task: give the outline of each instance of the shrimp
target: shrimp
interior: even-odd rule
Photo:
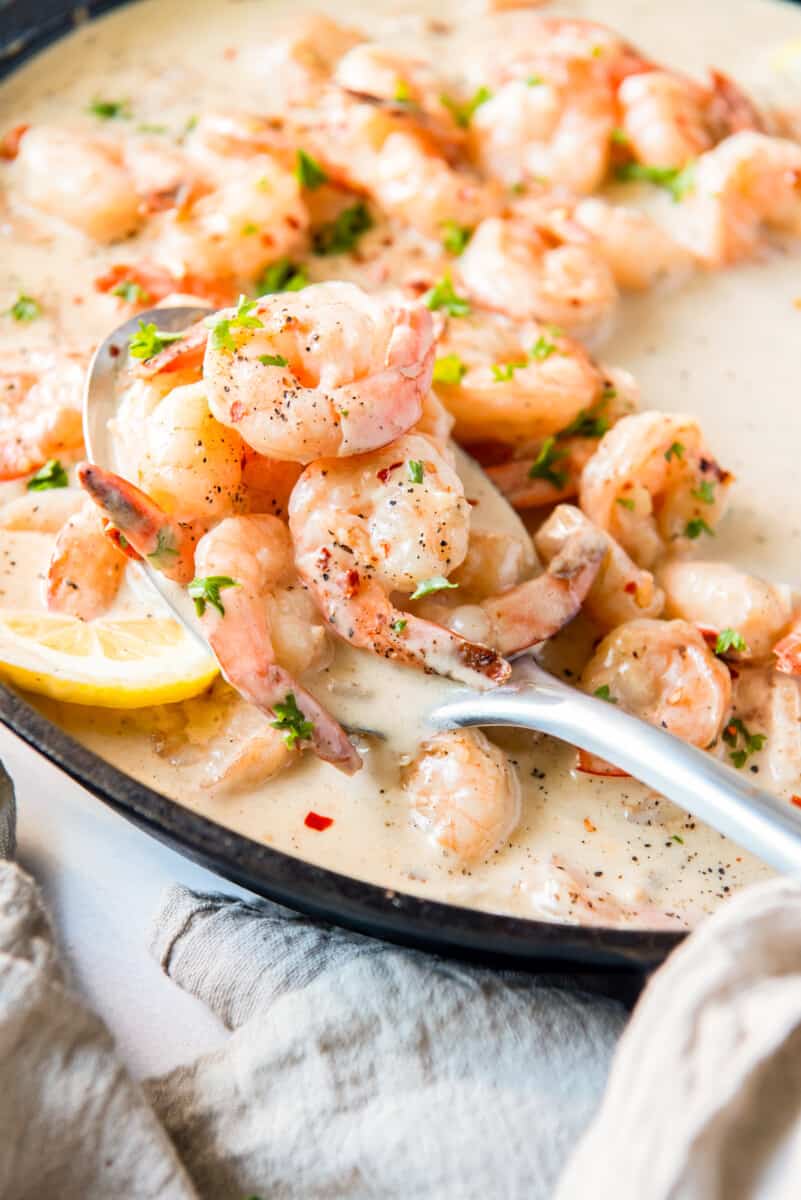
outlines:
[[[423,400],[430,387],[434,350],[431,316],[422,305],[398,305],[368,296],[353,284],[337,282],[310,286],[301,292],[262,297],[241,326],[235,314],[223,315],[233,336],[223,342],[212,336],[204,359],[204,377],[212,413],[225,426],[238,432],[249,446],[268,457],[305,463],[324,456],[343,456],[375,450],[405,432],[421,418]]]
[[[36,471],[50,460],[79,454],[83,445],[82,420],[82,397],[86,363],[77,355],[36,353],[11,357],[0,368],[0,480],[16,479]]]
[[[695,623],[714,637],[726,629],[739,635],[735,645],[727,647],[726,654],[740,661],[768,659],[774,645],[786,630],[792,618],[793,598],[791,589],[783,585],[775,585],[723,562],[672,561],[664,565],[659,572],[659,580],[666,594],[666,615]]]
[[[279,519],[268,514],[224,518],[199,540],[133,485],[96,465],[84,464],[79,469],[79,481],[106,518],[123,534],[135,552],[176,582],[185,584],[194,578],[203,598],[198,603],[201,625],[226,679],[248,703],[286,723],[296,734],[290,742],[311,745],[320,757],[350,774],[361,766],[360,758],[340,726],[293,677],[314,664],[325,636],[314,622],[310,605],[298,611],[297,602],[286,597],[298,588],[292,560],[292,545],[287,526]]]
[[[177,211],[162,213],[152,249],[155,258],[178,278],[189,273],[214,280],[253,281],[270,264],[285,256],[291,256],[303,247],[309,219],[296,174],[265,155],[240,162],[228,161],[222,178],[217,185]]]
[[[416,756],[403,773],[403,787],[408,799],[412,824],[426,834],[435,847],[465,864],[484,860],[507,841],[519,823],[521,808],[520,784],[516,772],[501,749],[493,744],[479,730],[453,730],[440,733],[422,743]]]
[[[604,540],[605,553],[596,576],[586,596],[584,606],[587,613],[602,629],[608,630],[637,618],[658,618],[663,611],[665,599],[664,592],[657,585],[652,574],[638,567],[608,533],[597,531]],[[535,549],[546,566],[562,551],[568,539],[581,529],[589,530],[594,528],[586,516],[577,507],[560,503],[534,536]]]
[[[801,686],[798,679],[766,666],[738,666],[734,683],[732,709],[715,753],[725,761],[739,769],[758,768],[760,779],[769,790],[793,803],[797,802],[801,772]]]
[[[621,205],[613,205],[599,198],[589,196],[577,203],[571,218],[592,235],[594,247],[607,263],[618,286],[623,290],[634,291],[646,290],[662,282],[681,282],[693,270],[694,260],[690,252],[644,212]]]
[[[127,560],[123,552],[105,536],[102,520],[95,505],[85,498],[82,507],[70,517],[59,533],[49,562],[46,583],[46,600],[48,610],[68,614],[86,621],[101,615],[112,605],[121,584]]]
[[[0,528],[11,531],[18,531],[57,534],[71,517],[82,507],[85,498],[78,487],[65,487],[42,491],[27,491],[4,504],[0,510]]]
[[[716,463],[706,448],[699,424],[694,417],[649,411],[625,417],[606,433],[583,472],[579,495],[581,508],[596,526],[609,532],[638,565],[650,568],[667,549],[683,549],[700,536],[710,536],[725,510],[727,493],[733,477]]]
[[[618,294],[611,271],[604,259],[589,245],[553,244],[553,239],[538,230],[532,222],[518,217],[501,218],[491,217],[481,222],[457,264],[459,277],[473,299],[482,306],[502,312],[518,321],[536,320],[554,324],[573,336],[600,341],[609,329],[617,306]]]
[[[447,576],[462,563],[467,553],[469,508],[458,475],[427,438],[408,434],[380,451],[347,459],[322,459],[305,468],[290,498],[289,522],[295,544],[297,569],[312,593],[330,628],[346,641],[396,661],[446,675],[483,689],[504,681],[511,668],[491,648],[470,643],[447,630],[393,606],[389,593],[422,594],[448,588]]]
[[[766,231],[786,232],[798,236],[801,232],[801,147],[793,142],[755,132],[744,131],[727,138],[713,150],[701,156],[696,163],[692,191],[682,205],[680,235],[684,243],[708,266],[719,267],[753,254]]]
[[[277,109],[283,109],[288,104],[314,103],[319,96],[320,88],[327,83],[338,61],[349,49],[363,40],[363,35],[320,13],[305,14],[290,32],[282,37],[270,39],[263,53],[261,75],[269,90],[269,97]]]
[[[731,704],[732,693],[731,678],[727,666],[714,655],[695,626],[682,620],[664,621],[643,618],[627,622],[605,636],[584,669],[581,680],[585,690],[596,694],[600,691],[627,711],[695,746],[707,748],[719,737]]]

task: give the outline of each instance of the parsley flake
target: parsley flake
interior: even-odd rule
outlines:
[[[600,412],[601,403],[588,410],[580,410],[576,418],[557,435],[560,439],[573,436],[599,439],[606,433],[610,426],[609,419]]]
[[[543,77],[540,75],[535,73],[528,76],[525,82],[530,87],[540,86],[545,82]]]
[[[360,201],[343,210],[334,220],[323,225],[313,232],[312,239],[313,249],[316,254],[325,256],[340,254],[352,250],[361,236],[372,228],[373,221],[365,203]]]
[[[67,473],[58,459],[52,459],[45,463],[27,482],[26,486],[28,491],[41,491],[59,488],[66,488],[69,483]]]
[[[460,224],[453,220],[448,220],[442,223],[443,234],[442,243],[447,252],[456,256],[462,255],[472,235],[473,230],[469,227]]]
[[[327,174],[317,161],[300,147],[297,151],[295,174],[301,186],[309,190],[316,190],[328,181]]]
[[[727,724],[722,733],[722,739],[730,747],[729,758],[735,767],[740,770],[752,754],[762,749],[767,739],[765,734],[752,734],[746,727],[740,718],[732,718]]]
[[[715,500],[715,482],[708,480],[702,480],[697,488],[691,491],[691,495],[703,503],[710,505],[714,504]]]
[[[172,530],[168,527],[162,527],[157,534],[157,542],[155,550],[148,554],[147,558],[151,560],[156,567],[160,567],[169,563],[178,556],[178,550]]]
[[[396,103],[407,105],[414,103],[411,89],[408,81],[399,76],[396,80],[393,98]]]
[[[677,460],[682,460],[684,455],[685,448],[683,444],[679,442],[673,442],[666,452],[664,452],[664,457],[669,463],[674,456]]]
[[[258,295],[273,294],[288,291],[298,291],[308,286],[309,280],[304,267],[293,264],[289,259],[284,257],[271,264],[266,268],[257,284]]]
[[[273,711],[276,718],[270,725],[283,733],[285,743],[289,749],[293,749],[298,741],[306,741],[310,739],[314,731],[314,726],[313,722],[305,718],[298,706],[294,693],[289,692],[285,697],[283,702],[274,704]]]
[[[610,131],[610,139],[613,144],[618,145],[627,145],[629,142],[629,138],[624,128],[616,127]]]
[[[549,436],[544,441],[541,448],[528,473],[529,478],[534,479],[539,478],[548,482],[557,489],[563,487],[567,479],[567,474],[562,471],[553,469],[556,463],[565,457],[565,452],[556,447],[556,440],[555,436]]]
[[[545,361],[558,350],[556,344],[543,335],[540,335],[532,347],[530,353],[532,358],[536,361]]]
[[[162,351],[167,345],[182,339],[184,335],[158,329],[154,323],[146,324],[140,319],[138,329],[132,336],[129,342],[129,353],[132,358],[149,360]]]
[[[201,616],[205,613],[207,605],[212,606],[222,617],[226,613],[220,597],[220,591],[225,588],[241,586],[233,578],[226,576],[195,577],[188,585],[187,589],[189,596],[193,599],[197,615]]]
[[[271,366],[284,367],[288,366],[288,361],[283,355],[272,355],[266,354],[258,356],[260,363],[266,366]]]
[[[718,634],[714,648],[717,655],[722,655],[731,650],[738,652],[747,652],[747,645],[742,635],[734,629],[726,627]]]
[[[684,839],[680,835],[676,834],[671,834],[671,840],[679,844],[684,844]]]
[[[687,522],[684,532],[685,536],[692,540],[698,539],[702,532],[710,536],[715,536],[713,531],[705,520],[701,518],[694,518]]]
[[[20,294],[17,299],[7,311],[6,315],[10,315],[15,322],[26,323],[31,322],[42,315],[42,311],[41,306],[37,300],[26,294]]]
[[[662,167],[634,162],[619,165],[615,173],[616,179],[623,182],[640,181],[652,183],[669,191],[674,201],[679,203],[692,188],[694,181],[694,164],[690,163],[682,169],[671,167]]]
[[[617,699],[612,696],[609,685],[607,683],[597,687],[593,693],[594,696],[607,702],[614,704],[618,703]]]
[[[440,102],[450,113],[457,125],[464,130],[468,127],[475,112],[478,108],[492,98],[492,94],[486,87],[480,86],[471,99],[465,102],[460,102],[445,94],[440,95]]]
[[[462,317],[468,315],[471,311],[471,306],[469,301],[455,292],[450,274],[446,273],[439,282],[426,292],[422,298],[427,307],[432,311],[443,310],[453,317]]]
[[[405,629],[408,623],[407,619],[397,619],[391,623],[391,629],[393,633],[398,634],[402,633]]]
[[[126,302],[132,304],[145,304],[149,302],[151,298],[148,292],[137,282],[133,280],[122,280],[112,288],[111,294],[120,297]]]
[[[512,361],[502,364],[492,364],[492,368],[493,377],[495,382],[505,382],[513,380],[514,372],[518,369],[524,368],[528,365],[527,360],[523,359],[524,360]]]
[[[224,349],[234,352],[237,347],[232,331],[237,330],[248,330],[263,328],[263,322],[256,316],[251,315],[257,304],[257,300],[248,300],[244,295],[240,295],[236,310],[233,316],[214,321],[211,327],[212,344],[215,349],[220,350]]]
[[[407,466],[410,482],[414,484],[419,484],[423,482],[424,472],[424,466],[422,460],[409,460]]]
[[[434,383],[458,386],[468,368],[457,354],[449,354],[436,359],[434,365],[432,379]]]
[[[107,100],[95,97],[88,105],[88,111],[100,120],[122,119],[130,119],[132,115],[129,100]]]
[[[635,511],[635,503],[633,499],[628,498],[619,497],[616,502],[621,506],[630,511]]]
[[[415,600],[435,593],[444,590],[456,589],[459,585],[448,581],[444,576],[435,576],[425,580],[421,581],[411,595],[410,599]]]

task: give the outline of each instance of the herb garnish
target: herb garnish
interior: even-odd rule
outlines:
[[[161,330],[153,323],[146,324],[140,319],[138,331],[134,333],[129,342],[129,353],[131,357],[144,360],[148,360],[158,354],[169,344],[183,339],[183,334]]]
[[[727,724],[722,733],[723,740],[730,748],[729,757],[735,767],[739,769],[743,767],[750,755],[762,749],[767,739],[765,734],[751,734],[740,718],[732,718]]]
[[[26,294],[20,294],[17,299],[7,311],[6,315],[11,316],[15,321],[23,323],[31,322],[41,316],[42,310],[38,301],[32,297]]]
[[[146,556],[151,560],[155,566],[159,567],[164,564],[170,562],[178,556],[178,550],[172,530],[168,527],[163,527],[158,530],[156,549]]]
[[[137,282],[133,280],[122,280],[111,289],[111,294],[122,298],[125,302],[133,304],[145,304],[149,302],[150,296],[144,288]]]
[[[531,479],[542,478],[557,488],[563,487],[567,479],[567,474],[559,470],[554,470],[554,465],[561,459],[565,458],[565,451],[557,448],[555,436],[549,436],[544,441],[537,456],[529,470],[528,475]]]
[[[272,727],[283,732],[285,744],[292,750],[298,741],[307,741],[315,731],[313,722],[305,718],[298,706],[294,693],[289,692],[285,697],[283,702],[274,704],[273,709],[276,719],[271,722]]]
[[[525,82],[530,87],[541,86],[544,82],[544,78],[540,75],[535,73],[528,76]]]
[[[524,368],[528,365],[527,359],[524,359],[500,364],[492,364],[492,368],[493,377],[495,382],[504,382],[511,381],[516,370]]]
[[[273,366],[284,367],[288,366],[288,361],[283,355],[272,355],[266,354],[258,356],[260,363],[266,366]]]
[[[467,370],[466,366],[457,354],[449,354],[435,359],[432,378],[432,382],[450,385],[459,385]]]
[[[596,689],[593,693],[594,696],[607,702],[614,704],[618,703],[617,699],[612,696],[609,685],[607,684],[603,684]]]
[[[610,131],[610,139],[613,144],[620,145],[627,145],[629,142],[629,138],[624,128],[616,127]]]
[[[634,162],[618,165],[614,176],[620,181],[645,181],[668,190],[675,202],[679,202],[692,188],[694,181],[694,163],[689,163],[684,168],[662,167]]]
[[[130,119],[132,115],[129,100],[106,100],[96,97],[88,104],[88,111],[93,115],[102,120],[119,119]]]
[[[237,346],[231,331],[263,328],[263,323],[260,318],[251,315],[257,304],[257,300],[248,300],[244,295],[240,295],[235,313],[232,317],[214,321],[211,327],[212,344],[215,349],[220,350],[224,349],[234,352]]]
[[[424,463],[420,460],[409,460],[407,466],[410,482],[414,484],[419,484],[423,482],[424,472]]]
[[[493,96],[487,87],[480,86],[471,99],[465,102],[460,102],[445,94],[440,95],[440,102],[451,114],[457,125],[461,128],[467,128],[476,110]]]
[[[747,645],[742,635],[735,630],[727,627],[722,630],[717,637],[714,650],[717,655],[722,655],[731,650],[738,652],[747,652]]]
[[[588,410],[580,410],[576,418],[557,435],[560,439],[573,436],[599,439],[606,433],[610,426],[608,418],[599,413],[601,403]]]
[[[442,243],[446,251],[456,256],[461,255],[470,240],[473,231],[470,227],[462,225],[453,220],[447,220],[442,223],[443,234]]]
[[[396,80],[393,98],[396,103],[407,105],[413,103],[412,93],[408,82],[400,76]]]
[[[702,532],[710,536],[715,536],[713,531],[705,520],[701,518],[694,518],[687,522],[684,532],[685,536],[692,540],[698,539]]]
[[[317,161],[300,147],[297,151],[295,174],[301,186],[309,190],[316,190],[328,181],[327,174]]]
[[[195,577],[188,585],[187,589],[189,596],[193,599],[197,615],[202,616],[205,612],[207,605],[211,605],[222,617],[226,613],[220,597],[220,591],[225,588],[241,586],[234,578],[226,576]]]
[[[67,473],[58,459],[52,459],[45,463],[27,482],[26,486],[28,491],[41,491],[59,488],[66,488],[69,483]]]
[[[691,494],[693,497],[706,504],[711,505],[715,503],[715,482],[708,480],[702,480],[697,489],[692,489]]]
[[[420,582],[410,597],[412,601],[446,589],[456,589],[459,585],[448,581],[444,576],[435,576]]]
[[[679,442],[673,442],[664,455],[665,460],[669,462],[674,457],[678,460],[682,460],[684,454],[685,448],[683,444]]]
[[[635,511],[635,502],[633,499],[629,498],[618,497],[616,502],[621,506],[625,508],[630,511]]]
[[[402,633],[405,629],[408,623],[407,619],[397,619],[391,623],[391,631],[396,634]]]
[[[470,301],[458,295],[454,289],[450,273],[446,273],[436,284],[423,295],[422,300],[430,310],[444,310],[452,317],[460,317],[468,315],[471,311]]]
[[[259,295],[280,293],[286,291],[299,291],[308,285],[309,280],[304,267],[293,264],[288,258],[284,257],[271,264],[265,269],[261,278],[256,285]]]
[[[335,255],[352,250],[361,236],[373,227],[373,220],[364,202],[360,201],[340,212],[334,220],[323,225],[313,232],[312,241],[314,252],[319,255]]]
[[[543,335],[540,335],[532,347],[530,353],[532,358],[536,361],[544,361],[557,351],[556,344]]]

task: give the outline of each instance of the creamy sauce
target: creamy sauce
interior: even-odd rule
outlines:
[[[39,708],[79,740],[135,777],[228,827],[296,856],[374,883],[479,908],[522,915],[678,928],[691,923],[732,891],[767,873],[760,863],[635,782],[575,775],[573,750],[551,740],[513,732],[497,738],[518,768],[524,792],[523,818],[512,839],[485,863],[463,870],[435,852],[409,823],[406,799],[398,786],[401,766],[425,735],[425,713],[455,686],[339,645],[333,665],[308,683],[343,724],[381,734],[359,738],[366,769],[351,779],[309,756],[282,776],[245,795],[221,798],[200,786],[201,762],[164,752],[180,718],[176,712],[103,712],[33,698]],[[655,293],[624,302],[616,333],[603,349],[603,360],[631,369],[641,385],[643,405],[698,414],[715,455],[738,476],[731,510],[709,554],[797,586],[801,507],[795,484],[801,420],[795,397],[801,370],[801,254],[797,250],[711,276],[699,274],[670,295]],[[258,106],[269,84],[260,73],[260,52],[277,23],[306,10],[325,10],[404,50],[420,51],[455,66],[523,34],[527,14],[513,11],[487,24],[481,4],[439,0],[436,16],[462,30],[452,38],[431,31],[424,1],[375,0],[368,10],[354,4],[226,2],[200,6],[180,0],[146,0],[84,27],[19,71],[0,90],[0,129],[21,121],[87,124],[86,105],[93,96],[133,97],[138,121],[180,130],[194,113],[217,105]],[[744,0],[736,5],[678,0],[668,6],[641,0],[578,0],[569,11],[607,22],[660,59],[699,74],[711,62],[744,81],[775,85],[772,52],[789,39],[801,37],[801,18],[789,6]],[[106,265],[121,258],[119,247],[95,248],[65,228],[37,240],[1,237],[0,310],[23,291],[46,298],[45,317],[26,327],[0,320],[0,351],[13,346],[46,347],[53,340],[89,348],[121,319],[116,302],[94,292],[92,282]],[[0,604],[19,607],[37,602],[51,539],[46,535],[5,535],[0,541]],[[482,498],[473,518],[523,532],[511,512],[466,465],[467,495]],[[586,884],[589,905],[570,901],[571,882],[556,887],[548,865],[554,857]],[[323,834],[303,827],[309,808],[335,819]],[[133,580],[119,603],[156,606]],[[581,629],[572,628],[563,666],[580,659]],[[213,725],[213,715],[197,711],[197,743]],[[2,499],[22,491],[22,485],[2,485]]]

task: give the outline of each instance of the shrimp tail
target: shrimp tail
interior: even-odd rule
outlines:
[[[482,607],[492,622],[495,644],[503,655],[517,654],[553,636],[578,614],[599,570],[607,549],[606,541],[597,530],[580,530],[567,538],[561,550],[552,560],[544,573],[500,595],[484,601]]]
[[[165,575],[179,583],[187,583],[193,578],[195,537],[187,526],[175,521],[141,490],[127,480],[95,464],[83,463],[77,468],[78,480],[104,516],[140,556]]]
[[[154,356],[130,367],[132,374],[140,378],[151,379],[161,374],[167,374],[190,369],[197,370],[201,368],[209,335],[209,329],[204,319],[190,326],[180,339],[170,343]]]
[[[397,613],[398,621],[392,622],[396,627],[401,623],[404,627],[402,632],[384,631],[385,648],[379,651],[398,661],[449,677],[479,690],[485,690],[504,683],[511,675],[511,666],[494,648],[469,641],[447,628],[406,613]]]

